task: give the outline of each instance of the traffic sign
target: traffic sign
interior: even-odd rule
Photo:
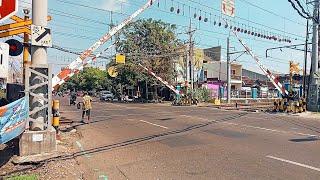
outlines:
[[[108,75],[109,73],[110,77],[114,77],[112,78],[117,77],[118,73],[117,69],[115,68],[117,67],[112,66],[108,68]]]
[[[35,46],[39,46],[52,47],[51,29],[47,28],[41,26],[31,25],[31,44]]]
[[[9,45],[9,55],[12,56],[19,56],[23,51],[23,44],[17,40],[13,39],[10,39],[5,42],[6,43]]]
[[[116,54],[116,63],[119,64],[125,64],[125,55],[121,54]]]
[[[0,22],[1,22],[7,19],[17,13],[18,9],[18,0],[0,0]]]
[[[221,10],[223,14],[231,17],[235,17],[235,4],[234,0],[222,0]]]

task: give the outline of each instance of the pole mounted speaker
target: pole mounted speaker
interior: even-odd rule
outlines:
[[[23,51],[23,44],[17,40],[13,39],[10,39],[5,42],[6,43],[9,45],[9,55],[12,56],[19,56]]]

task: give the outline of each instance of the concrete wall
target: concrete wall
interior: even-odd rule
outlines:
[[[253,80],[259,80],[257,79],[264,81],[268,80],[267,76],[262,74],[258,73],[245,69],[243,69],[242,72],[242,76],[244,76],[248,77]]]
[[[227,62],[223,61],[212,61],[212,62],[204,64],[204,70],[207,71],[207,78],[213,78],[218,79],[220,73],[220,80],[223,82],[227,82]],[[232,64],[231,65],[231,83],[235,89],[241,89],[242,85],[242,65],[234,63]]]

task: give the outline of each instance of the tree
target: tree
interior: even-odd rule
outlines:
[[[81,90],[88,91],[95,90],[104,89],[109,87],[111,82],[107,79],[107,75],[106,71],[101,70],[97,68],[90,67],[86,68],[78,74],[74,76],[68,81],[63,85],[62,89],[65,90],[67,89],[72,90]]]
[[[118,36],[118,42],[116,46],[117,51],[126,54],[126,65],[118,65],[119,76],[114,79],[120,83],[122,83],[136,86],[138,81],[147,81],[155,85],[160,83],[145,72],[138,64],[139,63],[149,68],[163,79],[171,83],[174,78],[174,69],[173,60],[176,56],[174,53],[180,43],[175,34],[176,26],[171,24],[166,23],[160,20],[146,19],[148,20],[142,19],[129,24]]]

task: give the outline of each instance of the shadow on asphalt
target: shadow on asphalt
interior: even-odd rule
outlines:
[[[300,143],[298,142],[311,142],[320,140],[319,138],[315,137],[306,137],[308,138],[304,138],[290,139],[289,141]]]
[[[87,125],[96,123],[104,121],[111,119],[111,118],[106,117],[106,118],[100,120],[96,120],[88,122],[89,123],[84,123],[80,121],[72,121],[73,123],[77,123],[73,125],[66,128],[60,129],[61,132],[67,132],[71,131],[71,130],[76,128],[79,127]]]
[[[165,121],[172,120],[176,118],[159,118],[161,119],[157,119],[155,120]]]

